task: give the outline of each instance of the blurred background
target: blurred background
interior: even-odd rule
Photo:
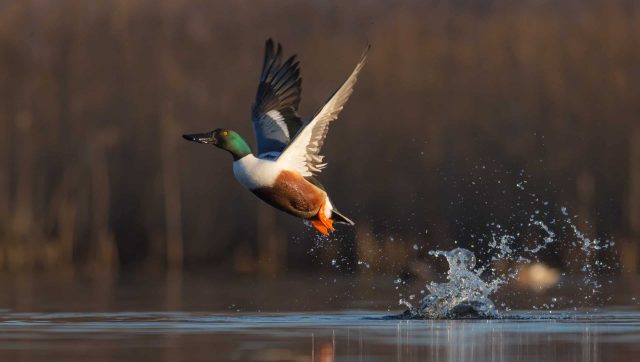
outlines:
[[[173,303],[185,289],[201,290],[222,285],[211,280],[238,280],[268,286],[288,280],[344,280],[345,290],[359,277],[369,294],[382,296],[392,305],[398,299],[370,289],[377,277],[428,280],[447,268],[426,253],[433,248],[469,247],[485,259],[491,234],[510,233],[521,247],[540,241],[541,234],[526,224],[533,214],[549,222],[561,217],[564,206],[587,237],[614,240],[617,247],[599,252],[614,280],[636,280],[640,259],[640,7],[636,1],[611,0],[569,1],[245,1],[131,0],[95,1],[65,0],[13,1],[0,1],[0,270],[5,290],[0,303],[12,306],[42,304],[41,291],[85,299],[84,280],[100,302],[115,293],[108,287],[136,280]],[[372,44],[371,58],[339,120],[333,124],[323,150],[330,165],[320,176],[339,208],[356,222],[355,229],[341,228],[331,240],[320,239],[299,221],[266,206],[235,182],[228,153],[184,141],[180,134],[227,127],[253,140],[250,118],[265,42],[269,36],[283,43],[285,55],[298,54],[302,64],[303,94],[300,114],[309,118],[349,74],[368,42]],[[582,265],[579,250],[569,242],[554,244],[540,259],[543,270],[567,276]],[[279,284],[281,289],[264,287],[263,296],[290,292],[290,284]],[[235,303],[231,297],[219,303],[225,306]],[[570,231],[556,230],[561,240]],[[290,302],[297,308],[310,301]],[[218,303],[221,295],[207,294]]]

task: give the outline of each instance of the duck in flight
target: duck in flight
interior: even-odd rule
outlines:
[[[327,166],[320,152],[328,131],[329,124],[335,120],[352,93],[359,74],[367,61],[368,46],[352,73],[329,99],[313,118],[304,122],[297,114],[301,95],[301,81],[299,63],[294,55],[282,62],[282,45],[275,46],[270,38],[266,43],[265,54],[255,102],[252,108],[252,120],[257,146],[257,156],[253,154],[249,145],[236,131],[220,128],[204,133],[182,135],[189,141],[214,145],[229,152],[233,157],[233,173],[239,183],[270,205],[287,213],[305,220],[321,233],[327,235],[334,230],[334,222],[355,225],[352,221],[338,211],[332,203],[325,188],[314,176]]]

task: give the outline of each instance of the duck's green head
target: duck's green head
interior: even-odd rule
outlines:
[[[208,133],[190,134],[184,134],[183,137],[187,140],[195,142],[214,145],[231,153],[235,161],[252,153],[250,148],[246,141],[236,132],[232,130],[222,129],[217,129]]]

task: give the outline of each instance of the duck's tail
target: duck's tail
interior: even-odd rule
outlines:
[[[331,218],[336,222],[338,223],[347,224],[351,226],[355,225],[355,223],[350,219],[335,209],[333,209]]]
[[[338,211],[337,209],[327,197],[325,204],[321,207],[324,214],[327,219],[331,219],[332,222],[336,222],[353,226],[355,223],[347,217]]]
[[[336,210],[332,205],[328,198],[327,198],[320,208],[318,213],[315,218],[309,220],[310,224],[317,230],[321,233],[325,235],[329,235],[329,233],[335,230],[333,226],[334,222],[346,224],[350,225],[354,225],[354,222]]]

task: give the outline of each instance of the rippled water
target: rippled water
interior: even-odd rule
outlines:
[[[543,312],[510,312],[504,319],[476,321],[466,320],[391,320],[386,312],[359,311],[311,313],[265,313],[253,314],[231,313],[219,314],[188,312],[54,313],[3,313],[0,319],[0,360],[36,361],[41,360],[78,361],[150,361],[279,360],[320,361],[342,360],[419,361],[518,361],[591,361],[625,359],[631,361],[640,354],[640,312],[606,310],[589,314],[565,311]]]

